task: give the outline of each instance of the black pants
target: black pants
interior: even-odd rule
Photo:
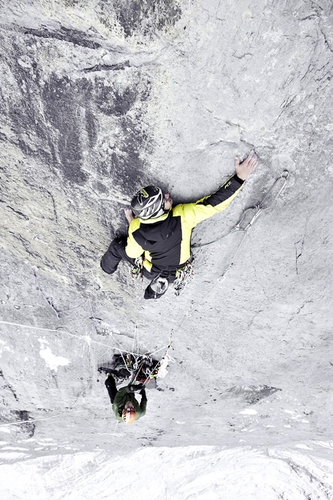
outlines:
[[[112,405],[114,401],[114,399],[118,391],[117,390],[114,378],[113,377],[110,373],[105,382],[105,385],[107,389],[111,402]]]
[[[105,273],[111,274],[115,272],[117,268],[119,263],[122,259],[129,262],[133,267],[135,263],[135,259],[128,257],[125,251],[126,242],[126,238],[115,238],[111,243],[107,251],[103,256],[101,260],[101,267]]]

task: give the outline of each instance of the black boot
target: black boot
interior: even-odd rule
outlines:
[[[148,286],[145,291],[144,296],[145,299],[157,299],[164,295],[168,288],[169,283],[167,278],[159,276],[157,276]]]

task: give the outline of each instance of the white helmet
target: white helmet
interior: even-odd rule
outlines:
[[[131,202],[131,207],[133,214],[143,220],[158,216],[164,214],[163,203],[164,198],[162,190],[156,186],[147,186],[136,193]]]

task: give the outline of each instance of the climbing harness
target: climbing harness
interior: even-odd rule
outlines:
[[[167,373],[167,367],[170,362],[175,363],[175,360],[169,355],[169,351],[172,346],[173,342],[171,337],[169,343],[163,356],[159,361],[156,360],[151,356],[155,353],[149,353],[143,356],[141,361],[140,358],[136,360],[137,366],[136,370],[133,373],[132,378],[130,384],[133,384],[137,381],[142,384],[143,387],[147,385],[152,379],[159,378],[164,378]],[[144,377],[140,378],[140,371],[143,371],[143,376]]]
[[[103,363],[98,369],[99,372],[110,373],[114,376],[118,385],[126,381],[127,385],[138,385],[138,388],[146,386],[153,378],[163,378],[167,373],[166,369],[169,362],[175,362],[173,358],[169,355],[169,351],[173,343],[171,337],[169,343],[166,347],[166,351],[160,360],[154,359],[153,355],[160,350],[154,352],[143,354],[135,354],[131,352],[123,352],[114,354],[111,362]]]
[[[194,275],[193,264],[192,265],[193,260],[192,256],[185,264],[182,268],[177,270],[176,274],[176,278],[173,283],[174,292],[177,297],[188,282],[191,281]]]
[[[143,279],[143,259],[141,255],[139,258],[138,256],[135,260],[134,266],[131,266],[130,273],[133,279],[140,280],[142,281]]]

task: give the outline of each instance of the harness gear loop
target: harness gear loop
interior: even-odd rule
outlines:
[[[181,268],[176,271],[176,278],[173,283],[174,291],[175,295],[179,295],[181,291],[189,281],[193,278],[194,274],[193,263],[192,265],[193,259],[186,261],[185,265]]]
[[[140,256],[135,259],[134,266],[131,266],[130,272],[133,279],[139,280],[143,280],[143,258],[144,257]]]

